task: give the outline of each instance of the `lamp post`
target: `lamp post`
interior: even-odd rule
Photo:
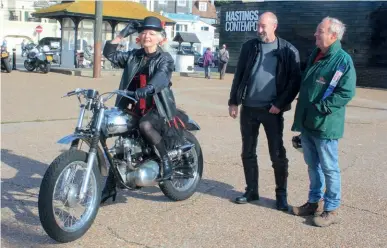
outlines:
[[[94,36],[94,57],[93,74],[93,78],[99,78],[101,74],[101,68],[102,38],[102,23],[103,13],[102,15],[103,9],[103,2],[100,0],[95,0],[95,15]]]

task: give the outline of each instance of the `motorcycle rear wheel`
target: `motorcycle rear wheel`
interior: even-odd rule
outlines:
[[[101,176],[97,164],[95,164],[91,173],[88,188],[84,200],[80,202],[78,198],[84,176],[84,174],[79,177],[80,183],[73,182],[77,177],[78,170],[84,173],[86,172],[88,153],[78,150],[70,150],[64,152],[53,161],[46,172],[41,183],[38,201],[39,217],[43,228],[50,237],[58,242],[65,243],[73,241],[83,236],[91,226],[95,219],[98,212],[101,195]],[[61,181],[62,177],[65,180]]]
[[[51,64],[47,63],[45,63],[43,68],[42,69],[43,73],[48,74],[46,73],[50,72],[51,66]]]
[[[12,68],[10,62],[8,58],[6,58],[2,61],[4,64],[5,69],[9,74],[12,70]]]
[[[160,189],[164,194],[166,196],[170,199],[174,201],[180,201],[185,200],[192,196],[196,191],[198,185],[201,179],[203,171],[203,156],[201,148],[199,143],[194,135],[188,131],[184,131],[184,135],[187,141],[194,144],[195,146],[190,152],[193,157],[194,161],[192,165],[193,171],[193,178],[185,179],[175,179],[163,181],[159,184]]]

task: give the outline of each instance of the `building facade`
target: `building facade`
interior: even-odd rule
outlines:
[[[382,1],[271,1],[258,2],[232,3],[221,7],[219,31],[221,44],[226,43],[230,54],[228,72],[234,73],[242,43],[246,41],[257,37],[256,32],[256,23],[259,15],[266,11],[274,12],[278,18],[277,35],[291,42],[299,51],[302,63],[304,64],[311,52],[315,47],[314,33],[318,24],[326,16],[336,17],[346,23],[347,30],[342,41],[343,49],[349,53],[356,66],[358,78],[357,84],[378,87],[387,87],[387,2]]]
[[[60,37],[60,25],[56,20],[35,18],[30,15],[37,10],[61,2],[58,0],[42,0],[38,1],[24,0],[1,0],[0,5],[0,18],[2,22],[1,39],[6,39],[9,48],[15,48],[19,49],[21,43],[23,39],[27,39],[37,43],[39,38],[48,37]],[[44,29],[40,34],[36,32],[36,28],[39,24]]]

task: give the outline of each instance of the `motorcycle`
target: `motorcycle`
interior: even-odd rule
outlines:
[[[29,51],[27,55],[27,59],[24,62],[24,67],[29,71],[33,71],[36,69],[40,69],[43,73],[47,73],[49,72],[51,68],[51,64],[53,60],[53,52],[50,52],[50,51],[49,47],[45,45],[43,48],[38,46],[33,48]]]
[[[128,98],[133,106],[137,103],[135,92],[120,90],[100,94],[94,89],[78,89],[67,93],[64,97],[77,96],[80,103],[80,111],[75,132],[58,140],[59,144],[70,144],[70,148],[58,156],[50,165],[45,173],[40,186],[38,205],[40,221],[46,233],[53,239],[59,242],[71,242],[83,236],[91,226],[95,219],[100,205],[101,197],[101,176],[107,176],[108,170],[108,163],[114,173],[117,186],[122,189],[137,190],[142,187],[154,186],[158,185],[165,196],[174,201],[186,200],[194,194],[201,179],[203,170],[203,157],[201,147],[194,133],[201,129],[198,124],[186,115],[181,122],[185,125],[183,138],[184,142],[168,152],[173,165],[173,177],[168,180],[160,180],[161,159],[157,151],[142,138],[139,129],[139,118],[130,109],[108,108],[104,105],[113,95],[117,95]],[[86,111],[92,113],[87,125],[83,124]],[[111,148],[107,148],[107,141],[111,137],[114,141]],[[87,151],[80,150],[83,143],[87,145]]]
[[[9,54],[6,48],[7,47],[1,46],[1,68],[2,70],[6,70],[9,74],[12,70]]]

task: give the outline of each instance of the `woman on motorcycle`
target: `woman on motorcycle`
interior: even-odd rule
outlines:
[[[166,42],[165,33],[160,20],[155,17],[146,17],[142,26],[135,21],[129,23],[114,40],[106,42],[104,49],[103,54],[107,59],[117,66],[124,69],[119,88],[121,90],[135,91],[136,95],[139,101],[135,108],[136,113],[142,116],[139,124],[140,132],[147,141],[156,148],[160,155],[162,165],[160,170],[161,180],[171,179],[172,173],[171,162],[167,153],[165,134],[168,130],[167,126],[154,104],[154,96],[158,96],[165,108],[168,120],[173,122],[176,112],[176,106],[174,102],[174,98],[170,89],[172,72],[174,68],[174,60],[168,52],[164,52],[161,46]],[[134,49],[127,52],[117,51],[117,47],[122,41],[122,39],[137,32],[139,33],[138,41],[141,45],[141,49]],[[109,169],[109,173],[101,199],[101,204],[111,197],[115,201],[116,194],[116,184],[113,171]],[[115,105],[120,108],[124,109],[128,107],[129,99],[118,96]]]

